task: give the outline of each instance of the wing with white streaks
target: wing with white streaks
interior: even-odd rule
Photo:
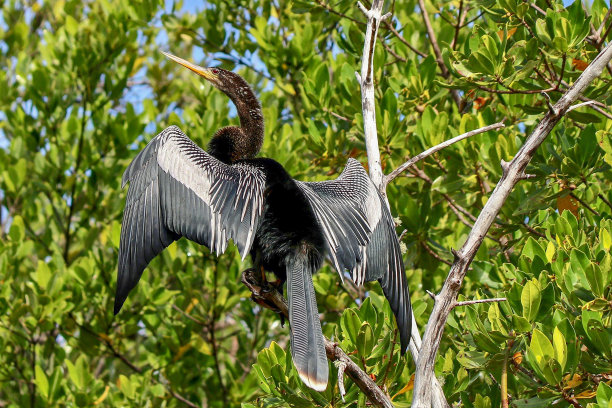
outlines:
[[[263,195],[265,180],[263,172],[255,167],[243,164],[229,165],[222,163],[201,149],[175,126],[171,126],[155,137],[137,156],[123,174],[122,185],[129,184],[121,231],[117,289],[115,303],[115,314],[119,311],[129,292],[137,283],[144,269],[152,259],[171,243],[183,236],[200,244],[205,245],[218,254],[225,252],[229,238],[236,244],[243,258],[248,254],[254,238],[263,207]]]
[[[343,173],[335,180],[316,182],[298,182],[311,204],[326,238],[330,258],[341,277],[345,270],[351,271],[354,283],[361,285],[365,281],[378,280],[392,308],[398,324],[403,352],[407,348],[410,337],[411,325],[411,306],[402,257],[393,219],[383,198],[371,181],[362,166],[355,159],[349,159]]]

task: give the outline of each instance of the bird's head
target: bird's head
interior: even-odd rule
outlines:
[[[194,64],[181,58],[166,52],[161,51],[165,56],[201,76],[223,92],[235,102],[239,102],[249,98],[253,94],[251,89],[247,82],[239,75],[233,72],[221,68],[213,67],[206,68]]]
[[[240,121],[241,127],[229,126],[218,130],[209,145],[209,152],[217,152],[215,157],[227,157],[228,162],[240,159],[252,158],[258,153],[263,143],[264,133],[264,122],[260,103],[249,85],[242,77],[235,73],[224,69],[214,67],[204,68],[171,54],[161,51],[165,56],[201,76],[227,95],[235,104]]]

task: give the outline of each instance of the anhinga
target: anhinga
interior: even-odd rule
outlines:
[[[238,248],[243,259],[250,253],[255,269],[271,271],[287,284],[292,357],[299,375],[308,386],[316,390],[325,390],[328,378],[328,366],[312,279],[312,275],[320,268],[325,257],[330,258],[341,277],[345,270],[350,271],[357,286],[374,279],[379,281],[395,315],[400,334],[402,353],[408,347],[411,328],[411,307],[401,253],[392,218],[386,204],[360,164],[351,158],[336,181],[304,182],[293,180],[280,164],[270,158],[255,158],[263,143],[264,124],[260,103],[245,80],[235,73],[219,68],[203,68],[170,54],[164,55],[203,77],[227,95],[234,102],[241,125],[225,127],[217,131],[205,152],[174,125],[159,133],[136,157],[123,174],[122,185],[129,183],[120,241],[117,287],[114,312],[118,313],[131,289],[136,285],[148,263],[173,241],[183,237],[208,247],[218,255],[224,252],[230,238]]]

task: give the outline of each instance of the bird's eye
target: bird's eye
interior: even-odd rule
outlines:
[[[219,72],[219,70],[217,69],[212,69],[212,71],[214,74],[218,74]]]

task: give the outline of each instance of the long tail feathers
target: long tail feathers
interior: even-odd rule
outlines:
[[[289,303],[289,318],[291,329],[291,351],[294,364],[302,380],[311,388],[318,391],[325,391],[328,380],[328,366],[312,278],[312,273],[316,271],[304,257],[298,257],[287,264],[287,291]]]

